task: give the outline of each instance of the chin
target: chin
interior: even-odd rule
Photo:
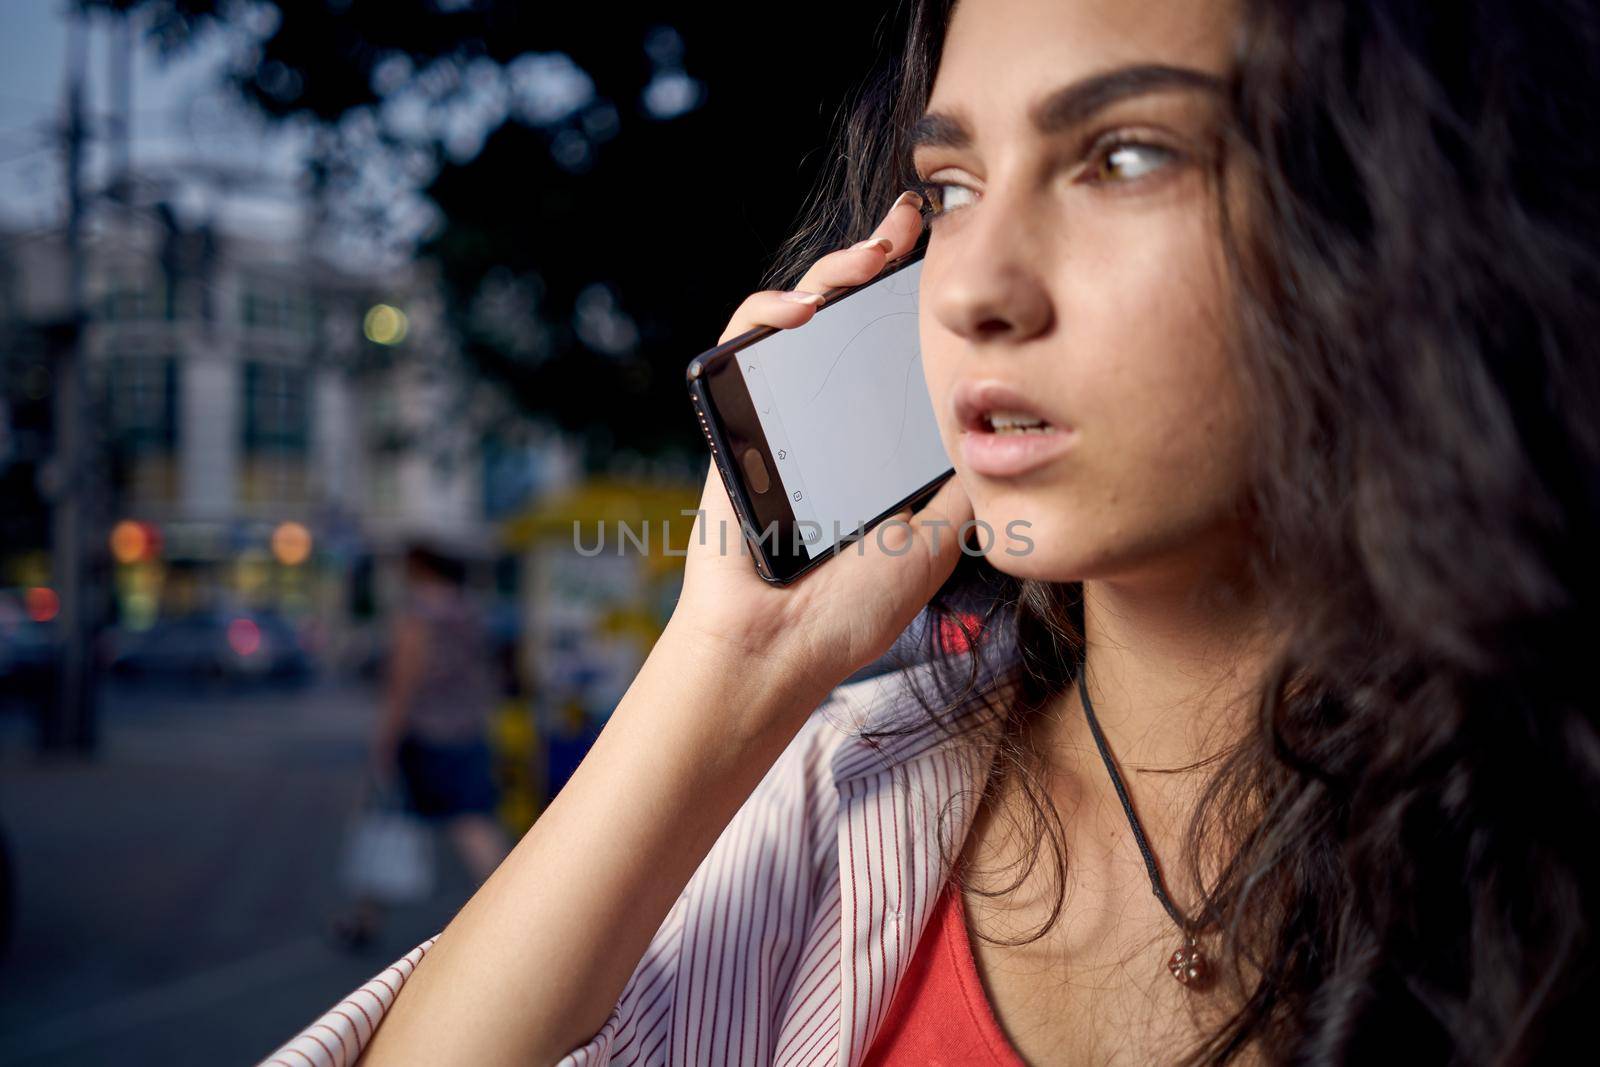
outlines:
[[[998,571],[1016,578],[1052,582],[1067,582],[1082,578],[1085,562],[1081,554],[1082,537],[1069,534],[1071,524],[1060,516],[1038,514],[1034,509],[982,509],[975,512],[986,560]]]
[[[1061,583],[1081,580],[1082,569],[1074,564],[1075,560],[1064,558],[1053,558],[1036,547],[1033,552],[1023,555],[1008,553],[1003,543],[992,548],[985,557],[991,566],[1012,578],[1053,583]],[[1013,552],[1018,546],[1012,545]]]

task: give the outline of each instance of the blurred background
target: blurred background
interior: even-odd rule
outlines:
[[[375,887],[347,871],[384,793],[371,787],[404,707],[422,707],[432,733],[474,743],[493,782],[492,827],[509,843],[537,818],[620,697],[675,601],[683,546],[706,463],[681,376],[761,278],[829,155],[828,134],[887,36],[878,7],[534,4],[515,0],[4,0],[0,23],[0,1064],[251,1063],[444,922],[472,890],[485,847],[437,838]],[[650,527],[650,550],[616,550],[615,523]],[[423,761],[460,798],[472,770]],[[449,657],[392,655],[408,632]]]

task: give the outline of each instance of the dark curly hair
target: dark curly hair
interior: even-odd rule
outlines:
[[[1385,0],[1244,0],[1214,178],[1240,304],[1238,361],[1252,402],[1257,449],[1249,504],[1260,533],[1252,561],[1285,649],[1262,680],[1253,728],[1215,762],[1189,832],[1186,860],[1245,982],[1246,1000],[1185,1061],[1223,1065],[1248,1049],[1274,1063],[1530,1064],[1592,1045],[1586,1013],[1600,1003],[1592,908],[1600,899],[1600,736],[1587,660],[1595,636],[1600,515],[1600,18],[1590,0],[1464,0],[1446,5]],[[926,104],[953,2],[925,0],[895,14],[909,41],[852,103],[833,168],[772,276],[789,284],[818,253],[866,235],[899,190],[915,184],[905,135]],[[1004,708],[1009,746],[996,765],[1020,776],[1040,855],[1057,857],[1059,915],[1067,860],[1057,819],[1017,728],[1031,712],[1072,686],[1083,659],[1081,585],[1015,581],[968,566],[929,609],[937,618],[979,590],[984,616],[973,656],[1005,655],[1021,673],[1021,699]],[[980,670],[949,656],[934,714],[952,707]],[[1220,843],[1230,860],[1221,874],[1203,878],[1198,858]],[[952,627],[924,627],[941,653]],[[1219,195],[1230,182],[1248,191],[1243,200]]]

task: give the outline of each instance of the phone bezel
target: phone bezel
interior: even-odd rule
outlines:
[[[728,373],[732,359],[742,350],[780,330],[765,325],[745,332],[693,358],[685,371],[692,403],[741,526],[742,543],[750,550],[758,574],[772,585],[786,586],[855,543],[889,517],[928,498],[954,472],[952,467],[888,508],[856,530],[841,538],[830,550],[813,557],[794,541],[795,517],[786,494],[754,494],[748,489],[742,469],[734,457],[745,447],[755,447],[771,473],[778,470],[741,375]],[[924,258],[921,248],[891,262],[871,280],[860,285],[825,292],[821,315],[843,300],[881,282]],[[777,536],[769,539],[758,535],[775,521],[778,525]]]

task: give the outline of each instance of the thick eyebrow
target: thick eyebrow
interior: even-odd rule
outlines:
[[[1220,92],[1224,81],[1214,75],[1190,68],[1164,65],[1147,64],[1123,67],[1089,77],[1052,92],[1030,110],[1030,121],[1041,134],[1054,134],[1081,124],[1100,111],[1124,99],[1156,92],[1186,89]],[[910,148],[925,147],[969,148],[973,140],[972,133],[960,117],[945,112],[928,112],[912,126],[909,137]]]

